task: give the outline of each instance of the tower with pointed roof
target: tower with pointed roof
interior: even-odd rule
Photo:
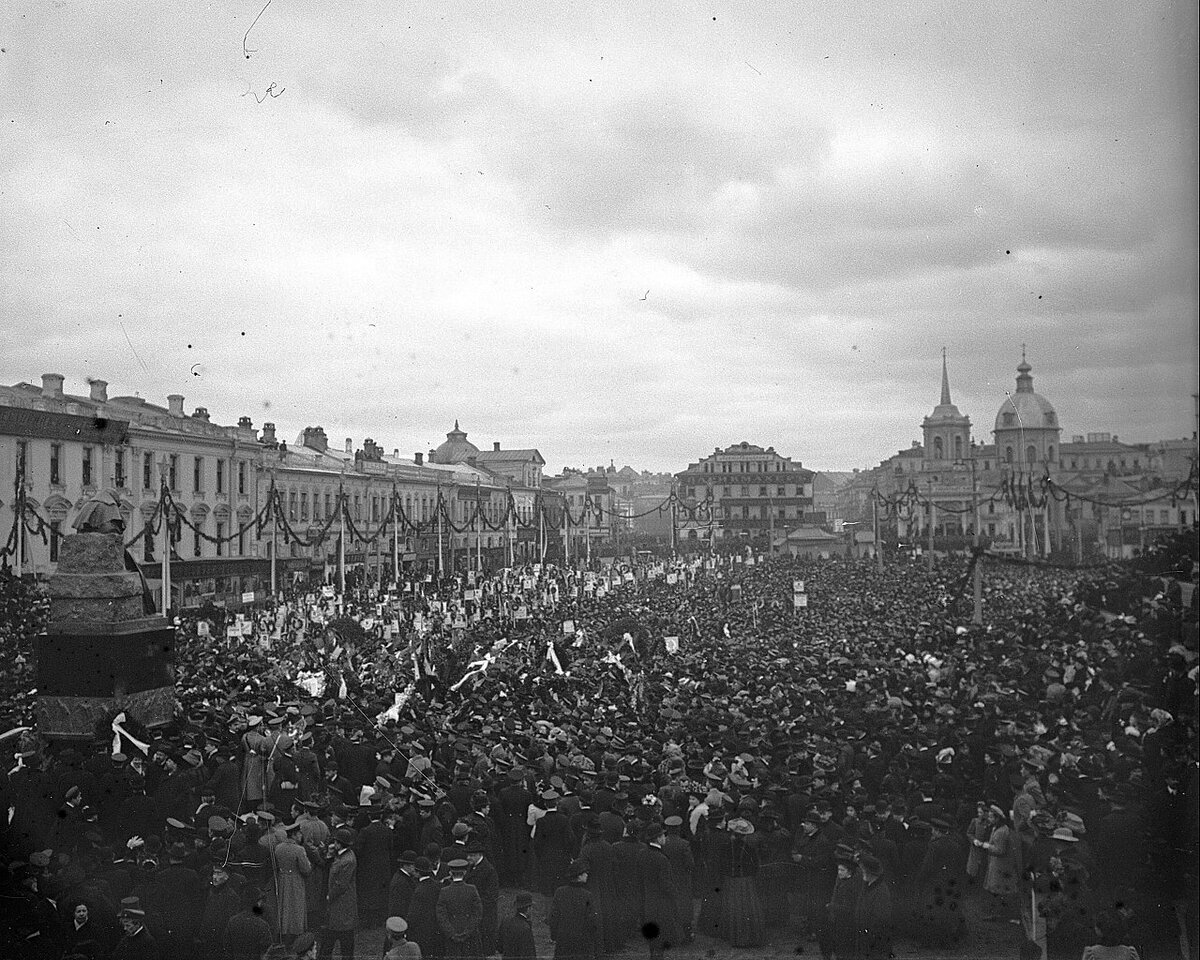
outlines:
[[[1027,361],[1023,345],[1021,363],[1017,366],[1016,392],[1008,394],[997,413],[993,430],[998,461],[1026,470],[1058,465],[1061,429],[1054,406],[1033,389],[1032,367]]]
[[[962,414],[951,400],[946,351],[943,347],[941,391],[940,401],[931,414],[924,418],[922,425],[924,444],[924,457],[926,461],[962,461],[970,456],[971,422],[969,416]]]

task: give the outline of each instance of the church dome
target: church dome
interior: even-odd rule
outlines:
[[[446,465],[462,463],[479,454],[479,450],[474,444],[467,440],[467,434],[460,430],[458,421],[456,420],[454,429],[447,434],[447,439],[429,456],[432,462]]]
[[[1032,367],[1023,359],[1018,368],[1017,387],[1015,392],[1007,397],[997,413],[994,431],[1042,429],[1061,430],[1055,409],[1051,403],[1033,390]]]

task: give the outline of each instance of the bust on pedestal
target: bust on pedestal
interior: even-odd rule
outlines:
[[[175,698],[173,667],[175,630],[165,617],[153,615],[153,604],[140,572],[125,550],[119,502],[112,493],[103,493],[84,505],[74,523],[77,532],[62,539],[56,573],[49,578],[50,616],[47,632],[37,640],[38,728],[49,738],[91,739],[98,722],[123,710],[149,728],[164,724],[174,718]]]

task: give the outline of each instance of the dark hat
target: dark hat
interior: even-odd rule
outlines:
[[[305,932],[298,935],[292,944],[292,953],[297,957],[302,956],[305,952],[309,951],[316,942],[316,936],[311,932]]]
[[[347,847],[352,846],[354,842],[354,835],[353,831],[347,828],[340,828],[333,833],[335,841]]]
[[[414,850],[405,850],[400,855],[398,863],[412,865],[416,863],[417,855]]]
[[[514,909],[519,911],[527,908],[533,905],[534,900],[532,894],[522,891],[517,893],[514,902]]]

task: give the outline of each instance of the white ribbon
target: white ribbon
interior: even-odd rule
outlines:
[[[112,720],[111,729],[114,735],[112,745],[112,755],[122,753],[121,746],[121,736],[125,737],[129,742],[140,750],[144,755],[149,756],[150,746],[133,737],[122,725],[127,719],[123,710]]]
[[[553,663],[555,670],[558,675],[563,675],[565,672],[562,667],[552,641],[548,641],[547,644],[546,658]]]
[[[484,674],[495,661],[496,657],[493,653],[489,652],[482,659],[470,662],[468,665],[468,670],[461,679],[450,688],[452,691],[456,691],[462,687],[466,682],[470,678]]]

